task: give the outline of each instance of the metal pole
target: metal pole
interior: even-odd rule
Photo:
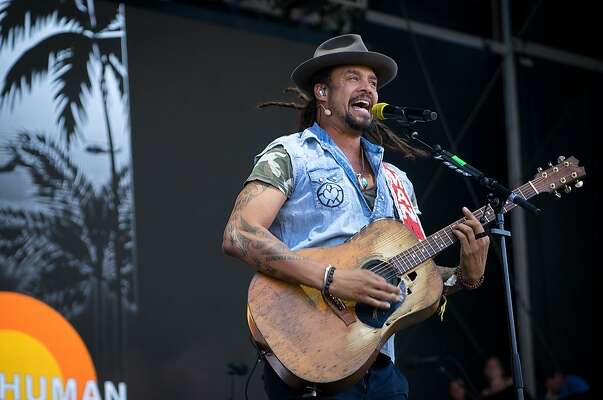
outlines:
[[[513,246],[513,262],[516,292],[526,307],[518,309],[518,334],[524,368],[524,376],[527,390],[535,399],[535,392],[536,388],[531,331],[531,321],[527,312],[530,308],[527,237],[524,210],[518,209],[511,217],[513,236],[512,240]],[[520,129],[516,79],[510,17],[510,0],[502,0],[501,7],[503,38],[505,49],[503,68],[504,97],[507,140],[507,158],[509,186],[516,187],[520,185],[522,180],[522,173]]]
[[[411,31],[416,34],[467,47],[485,50],[498,54],[504,55],[505,51],[504,43],[494,40],[417,21],[390,15],[368,9],[365,15],[366,22],[403,31]],[[512,43],[515,51],[527,56],[539,58],[558,63],[601,73],[603,72],[603,61],[536,43],[513,37]]]

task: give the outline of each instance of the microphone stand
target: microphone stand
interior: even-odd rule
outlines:
[[[508,262],[506,244],[506,237],[511,237],[511,232],[504,227],[504,206],[506,202],[512,202],[537,215],[542,211],[523,198],[491,178],[487,177],[480,171],[457,156],[447,151],[437,144],[432,146],[420,139],[418,131],[414,131],[408,135],[412,140],[419,142],[431,151],[433,158],[440,161],[446,166],[467,177],[473,178],[484,187],[491,191],[488,195],[488,203],[496,212],[496,228],[488,229],[491,235],[499,237],[502,256],[503,272],[507,310],[507,316],[512,356],[513,380],[517,390],[517,399],[524,400],[524,389],[525,389],[521,364],[518,349],[515,328]],[[405,128],[410,126],[409,121],[398,120]]]
[[[479,183],[491,191],[497,194],[499,199],[512,202],[537,215],[542,211],[508,188],[502,185],[497,181],[488,177],[483,173],[460,158],[444,149],[438,143],[432,146],[420,139],[418,131],[414,131],[409,135],[412,140],[417,141],[430,150],[434,159],[441,161],[446,166],[467,177],[472,177]],[[501,202],[502,206],[504,206],[504,202]]]

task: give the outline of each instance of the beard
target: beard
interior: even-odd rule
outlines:
[[[375,123],[374,117],[368,120],[358,121],[348,114],[346,114],[345,119],[346,124],[352,129],[359,132],[364,135],[370,131],[374,127]]]

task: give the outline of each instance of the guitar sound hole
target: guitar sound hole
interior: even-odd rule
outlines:
[[[370,270],[383,277],[389,283],[397,287],[400,283],[400,279],[397,275],[397,270],[392,266],[388,263],[380,260],[371,260],[363,265],[362,269]]]
[[[377,308],[361,303],[356,304],[355,310],[358,318],[364,323],[372,327],[378,328],[382,328],[391,314],[402,304],[399,302],[392,302],[390,309],[385,309]],[[363,265],[362,268],[373,271],[384,278],[392,285],[398,286],[402,283],[401,288],[403,296],[406,292],[406,288],[404,284],[397,275],[397,270],[389,264],[379,260],[371,260]]]

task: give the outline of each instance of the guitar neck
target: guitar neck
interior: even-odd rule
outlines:
[[[412,271],[415,267],[433,257],[446,249],[458,241],[452,230],[457,225],[466,222],[467,218],[462,218],[429,236],[424,240],[411,247],[390,259],[389,263],[397,269],[400,275]],[[473,212],[473,215],[485,226],[495,220],[496,214],[489,204]],[[516,195],[521,196],[526,200],[540,193],[531,181],[529,182],[519,187],[513,191]],[[507,201],[502,209],[505,213],[517,206],[514,203]]]

